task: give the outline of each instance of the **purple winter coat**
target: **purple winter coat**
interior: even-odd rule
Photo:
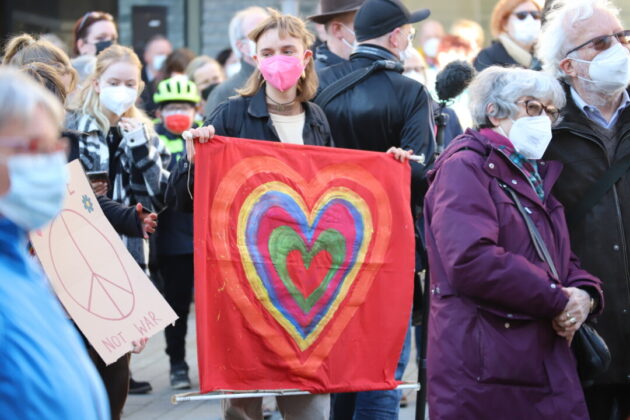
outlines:
[[[571,251],[563,206],[549,194],[562,169],[560,163],[539,161],[539,172],[543,180],[545,199],[542,203],[524,175],[503,153],[492,147],[490,140],[476,131],[469,130],[450,145],[429,174],[430,187],[425,199],[426,236],[431,280],[431,298],[428,345],[428,392],[430,419],[524,419],[589,419],[573,355],[568,343],[552,330],[552,319],[562,312],[568,301],[560,287],[579,287],[598,294],[603,304],[599,280],[582,269]],[[524,221],[511,198],[498,184],[498,180],[514,188],[524,206],[532,211],[531,216],[546,243],[558,271],[562,284],[556,284],[547,265],[538,257]]]

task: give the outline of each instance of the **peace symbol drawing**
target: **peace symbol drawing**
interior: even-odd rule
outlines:
[[[272,157],[257,156],[243,159],[222,178],[214,196],[209,216],[211,227],[211,240],[225,283],[224,287],[251,327],[292,367],[313,372],[327,355],[366,296],[384,258],[391,232],[391,210],[388,197],[381,184],[372,174],[354,164],[337,164],[323,168],[311,179],[306,179],[284,162]]]

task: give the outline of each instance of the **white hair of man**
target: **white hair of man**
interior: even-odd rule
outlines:
[[[609,12],[615,17],[619,17],[619,9],[614,6],[609,0],[556,0],[547,15],[537,45],[537,56],[543,63],[543,69],[558,79],[566,80],[566,76],[560,67],[560,63],[566,56],[568,51],[575,46],[571,45],[569,41],[569,35],[578,23],[592,17],[596,8],[602,9]]]
[[[260,14],[267,15],[268,13],[264,8],[257,6],[251,6],[236,13],[234,17],[230,21],[228,30],[230,45],[233,52],[238,59],[242,59],[242,53],[238,47],[237,42],[245,40],[248,34],[245,32],[243,24],[247,16],[254,14]]]
[[[496,66],[492,66],[478,74],[469,87],[469,95],[470,99],[469,106],[474,125],[478,127],[489,127],[493,126],[489,118],[493,117],[498,119],[513,118],[518,114],[518,107],[516,103],[520,98],[531,97],[543,102],[551,102],[556,108],[561,109],[566,103],[565,94],[559,82],[549,74],[531,70],[518,68],[507,68]]]
[[[0,67],[0,127],[10,124],[19,124],[25,127],[31,123],[33,115],[37,107],[41,107],[48,112],[55,124],[61,128],[64,116],[64,109],[58,98],[48,91],[29,76],[12,67]]]

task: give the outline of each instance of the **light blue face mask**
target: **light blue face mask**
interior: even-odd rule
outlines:
[[[28,232],[43,227],[55,217],[61,210],[64,202],[68,177],[66,166],[66,158],[64,152],[58,152],[51,154],[41,154],[37,155],[23,154],[11,156],[3,159],[6,163],[10,182],[9,192],[0,196],[0,213]]]

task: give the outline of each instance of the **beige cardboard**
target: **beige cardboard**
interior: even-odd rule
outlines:
[[[177,316],[127,250],[120,237],[109,223],[101,209],[78,160],[67,164],[70,175],[67,195],[63,211],[51,224],[40,230],[31,233],[30,238],[37,255],[61,303],[106,364],[110,364],[132,349],[132,342],[144,337],[149,337],[161,331],[176,320]]]

